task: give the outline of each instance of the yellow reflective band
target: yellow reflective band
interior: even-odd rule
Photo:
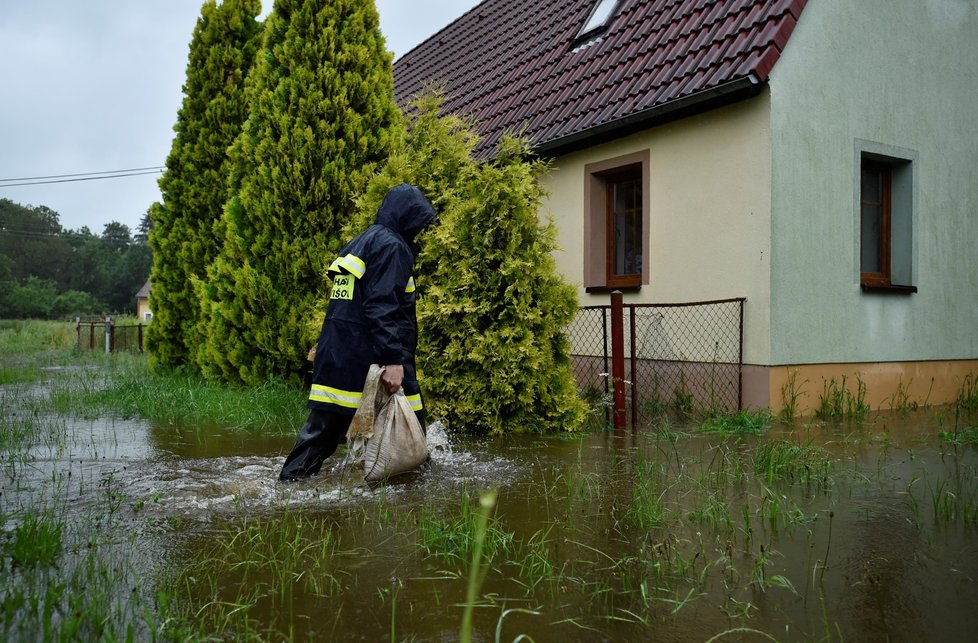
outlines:
[[[355,276],[357,278],[362,278],[366,270],[365,263],[358,257],[352,254],[349,254],[342,257],[338,257],[330,266],[328,270],[334,272],[339,272],[344,271]]]
[[[406,287],[406,291],[407,293],[411,293],[415,291],[416,287],[412,275],[412,277],[410,277]]]
[[[423,406],[420,394],[406,396],[407,399],[411,406],[412,410],[417,411],[422,410]]]
[[[345,391],[313,383],[309,397],[311,401],[333,404],[343,407],[357,409],[362,396],[362,392],[350,391]]]

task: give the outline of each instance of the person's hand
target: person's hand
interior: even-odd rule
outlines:
[[[396,393],[401,386],[404,375],[404,370],[402,365],[386,365],[381,376],[381,381],[384,385],[388,393],[392,394]]]

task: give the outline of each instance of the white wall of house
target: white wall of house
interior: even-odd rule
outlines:
[[[770,80],[772,164],[771,364],[978,359],[978,63],[978,2],[969,0],[810,0]],[[859,155],[863,149],[912,161],[912,243],[909,260],[915,294],[867,293],[860,289],[858,206]]]
[[[650,261],[649,280],[639,292],[626,294],[626,302],[671,303],[745,297],[745,361],[766,364],[770,354],[769,342],[771,181],[770,116],[767,92],[747,101],[668,124],[558,158],[545,184],[550,194],[543,205],[541,215],[552,216],[558,228],[561,250],[556,253],[558,267],[569,282],[579,287],[581,305],[607,303],[608,294],[587,295],[583,285],[585,170],[587,165],[648,150],[650,173]]]

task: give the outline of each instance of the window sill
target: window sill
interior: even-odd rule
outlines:
[[[898,294],[911,294],[919,292],[916,286],[904,285],[876,285],[864,283],[860,285],[863,292]]]
[[[605,294],[617,291],[624,292],[638,292],[642,289],[640,285],[635,285],[633,286],[593,286],[585,288],[585,292],[589,294]]]

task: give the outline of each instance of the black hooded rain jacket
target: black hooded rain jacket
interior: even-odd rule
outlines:
[[[333,280],[333,286],[314,361],[313,380],[308,407],[353,415],[359,403],[370,364],[389,365],[401,364],[404,368],[403,389],[416,412],[423,409],[414,360],[417,343],[417,328],[413,266],[418,250],[414,240],[418,233],[435,220],[435,210],[416,186],[403,184],[390,189],[377,213],[375,223],[345,246],[328,270]]]

